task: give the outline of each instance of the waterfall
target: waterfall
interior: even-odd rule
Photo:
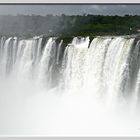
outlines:
[[[89,91],[90,94],[94,94],[98,96],[106,96],[109,100],[113,101],[119,98],[122,99],[127,98],[127,94],[131,95],[130,91],[136,93],[138,98],[139,84],[139,45],[139,41],[135,42],[136,38],[126,37],[99,37],[94,38],[90,43],[89,37],[77,37],[73,38],[72,42],[65,47],[62,53],[63,44],[63,40],[56,44],[56,38],[49,38],[44,46],[42,46],[42,37],[35,37],[31,39],[25,40],[18,39],[17,37],[5,39],[4,37],[1,38],[0,49],[0,62],[1,66],[0,71],[0,76],[8,77],[14,75],[15,78],[33,80],[43,84],[45,86],[50,88],[55,86],[59,87],[60,83],[65,89],[78,90],[80,89]],[[138,66],[135,71],[133,67],[134,62]]]
[[[64,57],[64,66],[65,64],[64,73],[64,83],[67,89],[68,88],[73,89],[75,88],[80,89],[78,88],[88,91],[92,94],[96,94],[98,96],[102,95],[107,97],[113,102],[117,99],[119,98],[123,100],[124,96],[125,98],[126,90],[128,93],[128,88],[129,88],[128,84],[132,77],[130,77],[131,66],[130,61],[131,60],[133,56],[132,51],[135,38],[114,37],[96,37],[98,38],[94,38],[89,47],[89,38],[86,38],[83,42],[83,38],[81,42],[77,41],[77,38],[74,38],[71,44],[67,46],[65,50]]]
[[[51,37],[38,36],[28,39],[22,39],[18,37],[0,37],[0,102],[1,104],[0,109],[1,113],[0,120],[0,129],[2,130],[2,134],[10,133],[11,134],[33,134],[37,132],[37,134],[59,134],[59,132],[69,134],[84,134],[99,134],[99,130],[103,134],[112,132],[112,134],[117,131],[121,134],[126,134],[124,130],[126,130],[139,127],[139,119],[136,118],[137,110],[139,113],[140,95],[139,96],[140,88],[140,41],[138,37],[126,36],[98,36],[92,39],[89,37],[74,37],[71,42],[67,43],[66,44],[65,39],[60,39],[57,37]],[[128,111],[125,116],[126,117],[120,119],[116,118],[121,111],[125,112]],[[118,130],[115,129],[118,124],[120,125]],[[131,119],[133,124],[128,125]],[[134,120],[130,117],[134,115]],[[110,129],[106,129],[107,125]]]

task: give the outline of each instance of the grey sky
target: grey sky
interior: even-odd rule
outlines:
[[[84,13],[88,14],[92,14],[96,15],[100,14],[101,15],[123,15],[127,14],[136,15],[134,14],[140,15],[140,5],[0,5],[0,13],[1,15],[10,14],[14,15],[19,14],[32,15],[30,14],[40,15],[44,15],[51,14],[58,15],[62,14],[71,15],[84,14]]]

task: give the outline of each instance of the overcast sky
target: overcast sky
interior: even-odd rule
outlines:
[[[136,15],[134,14],[140,15],[140,5],[0,5],[0,13],[1,15],[10,14],[14,15],[21,14],[29,15],[33,14],[38,15],[45,15],[49,14],[58,15],[64,14],[69,15],[77,15],[87,13],[85,14],[104,15],[123,15],[127,14]]]

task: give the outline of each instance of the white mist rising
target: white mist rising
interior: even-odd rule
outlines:
[[[53,136],[139,136],[140,132],[140,123],[138,107],[139,103],[139,55],[139,41],[135,42],[135,38],[119,37],[97,37],[90,42],[89,36],[85,38],[74,38],[71,44],[69,44],[63,52],[62,40],[58,45],[56,42],[56,38],[49,38],[44,46],[42,46],[42,38],[35,38],[28,40],[18,40],[18,38],[10,38],[6,40],[1,37],[0,54],[0,135],[30,135]]]

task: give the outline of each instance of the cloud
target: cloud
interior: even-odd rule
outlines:
[[[70,15],[77,15],[85,13],[89,14],[100,15],[122,15],[129,14],[136,15],[134,14],[140,15],[140,5],[0,5],[0,14],[10,14],[15,15],[19,14],[32,15],[32,14],[39,15],[45,15],[50,14],[59,15],[63,14]]]

